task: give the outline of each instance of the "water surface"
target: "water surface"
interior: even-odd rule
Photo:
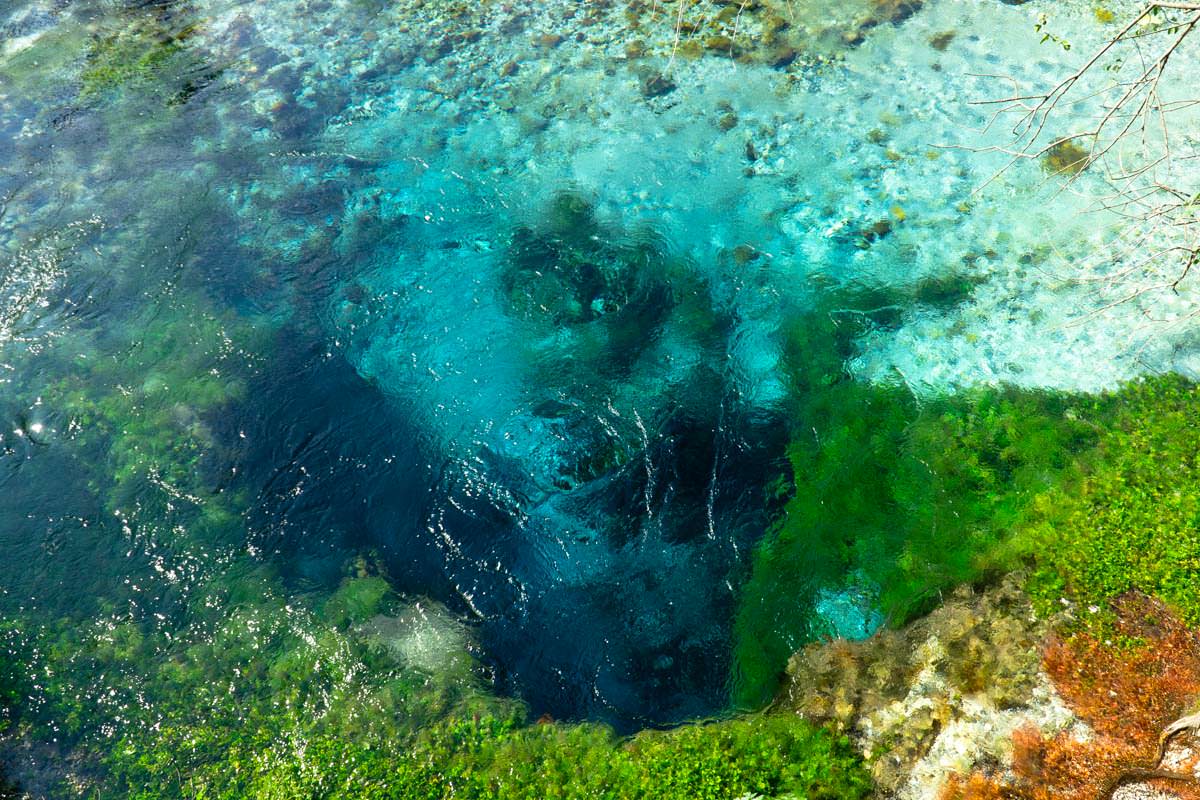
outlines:
[[[604,719],[626,729],[715,714],[729,701],[729,629],[751,550],[770,522],[789,424],[781,352],[785,329],[833,291],[886,288],[894,302],[846,355],[858,380],[906,383],[919,393],[985,382],[1095,390],[1150,369],[1189,368],[1196,348],[1184,331],[1153,335],[1138,306],[1107,309],[1104,326],[1072,323],[1109,299],[1073,269],[1119,270],[1117,220],[1091,213],[1087,180],[1066,192],[1037,163],[1022,163],[988,184],[1006,157],[976,150],[1006,140],[971,100],[995,95],[997,73],[1037,86],[1058,76],[1074,56],[1032,31],[1042,5],[942,0],[920,4],[783,3],[743,18],[700,3],[679,37],[673,4],[293,2],[17,2],[0,9],[0,484],[0,586],[4,611],[75,617],[114,613],[171,624],[212,576],[243,561],[272,565],[298,596],[331,591],[363,553],[406,595],[435,597],[471,623],[497,686],[556,718]],[[850,575],[811,612],[836,634],[865,636],[881,621]],[[1052,6],[1080,52],[1106,33],[1085,8]]]

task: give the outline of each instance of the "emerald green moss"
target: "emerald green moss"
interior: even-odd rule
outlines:
[[[364,621],[381,612],[388,597],[391,593],[391,589],[386,579],[377,576],[352,579],[345,582],[324,604],[323,616],[330,623],[338,627],[344,627],[352,623]]]
[[[869,318],[853,311],[855,299],[842,298],[838,315],[825,309],[802,316],[789,331],[785,349],[794,398],[789,413],[796,429],[788,453],[790,472],[782,484],[790,495],[779,518],[756,551],[735,622],[735,700],[751,707],[771,697],[788,657],[808,641],[835,633],[814,611],[820,594],[853,583],[878,592],[877,606],[889,622],[899,625],[935,605],[944,590],[1015,566],[1024,550],[1010,535],[1025,519],[1033,498],[1076,471],[1078,460],[1095,447],[1101,433],[1091,418],[1099,415],[1101,400],[998,387],[919,399],[903,386],[868,385],[851,380],[842,366]],[[872,308],[870,297],[856,301],[859,307]]]
[[[88,65],[81,74],[81,95],[85,97],[94,96],[131,82],[148,80],[176,54],[178,47],[173,41],[157,42],[144,40],[140,37],[130,40],[116,35],[97,42],[88,57]]]
[[[91,785],[58,787],[62,797],[151,799],[167,796],[201,796],[215,800],[296,800],[318,798],[425,800],[533,800],[537,798],[624,798],[714,800],[751,794],[835,799],[867,797],[871,782],[848,742],[793,715],[750,717],[641,733],[624,741],[600,724],[528,724],[519,705],[489,697],[475,679],[447,685],[441,677],[400,661],[368,631],[334,629],[298,605],[283,602],[267,580],[256,604],[216,605],[208,600],[209,617],[169,636],[119,617],[100,620],[88,627],[66,623],[43,631],[36,650],[24,648],[20,668],[42,676],[30,696],[20,698],[22,733],[32,738],[53,736],[71,747],[78,763],[90,763]],[[359,578],[353,594],[374,583]]]
[[[0,622],[0,734],[4,733],[13,723],[17,711],[30,691],[30,685],[27,667],[30,660],[29,639],[17,624]],[[0,787],[4,784],[0,773]]]
[[[585,800],[721,800],[748,795],[846,800],[869,796],[871,782],[846,741],[790,715],[686,726],[669,732],[647,732],[623,742],[601,725],[524,725],[516,717],[482,717],[444,721],[401,745],[391,740],[372,743],[338,735],[318,734],[281,749],[278,741],[259,742],[260,749],[238,742],[220,742],[228,751],[219,767],[178,785],[167,770],[177,756],[143,761],[155,778],[186,788],[204,785],[207,797],[288,800],[325,797],[364,800],[534,800],[553,798]],[[136,791],[128,797],[150,799],[161,795]]]
[[[1200,461],[1200,388],[1180,377],[1164,377],[1130,384],[1115,396],[1115,415],[1104,431],[1096,457],[1082,480],[1037,498],[1037,520],[1023,534],[1022,541],[1037,565],[1031,589],[1044,612],[1062,610],[1061,600],[1071,601],[1081,622],[1103,621],[1111,599],[1134,590],[1162,599],[1192,625],[1200,624]]]
[[[179,295],[169,308],[149,307],[125,329],[109,331],[87,354],[41,391],[47,405],[63,416],[65,442],[91,477],[90,486],[109,514],[144,532],[158,531],[180,549],[233,545],[243,538],[240,500],[229,492],[213,493],[214,472],[223,452],[208,423],[244,395],[245,377],[262,345],[263,331],[231,315],[217,316],[202,298]]]
[[[985,388],[918,398],[904,386],[865,385],[850,379],[843,368],[879,299],[860,295],[800,317],[786,336],[785,351],[792,391],[789,413],[795,432],[787,453],[790,470],[775,488],[786,498],[781,514],[756,551],[735,621],[735,701],[751,707],[770,698],[788,657],[808,641],[838,633],[815,611],[821,594],[854,584],[876,594],[872,599],[889,623],[900,624],[938,604],[944,591],[960,583],[976,583],[1021,565],[1031,568],[1030,589],[1042,614],[1060,613],[1066,600],[1080,624],[1105,623],[1111,599],[1135,590],[1162,599],[1192,625],[1200,620],[1200,421],[1200,389],[1180,377],[1148,378],[1099,397],[1005,388]]]

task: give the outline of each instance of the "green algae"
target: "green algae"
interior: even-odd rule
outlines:
[[[837,799],[866,797],[872,784],[846,739],[791,715],[747,717],[619,738],[603,724],[530,723],[520,705],[487,696],[476,667],[466,674],[431,673],[400,660],[365,628],[334,628],[296,600],[286,601],[268,572],[245,577],[240,596],[255,595],[255,602],[213,602],[214,597],[232,601],[233,595],[216,584],[188,627],[169,632],[115,617],[84,625],[63,623],[41,629],[36,647],[25,650],[16,668],[42,677],[17,703],[16,720],[22,736],[55,735],[74,744],[75,762],[91,762],[89,781],[73,786],[67,780],[53,789],[59,797],[138,798],[198,795],[213,798],[664,798],[724,798],[749,794]],[[361,607],[361,615],[408,604],[397,596],[380,597],[378,581],[353,577],[334,595],[377,598]]]
[[[786,498],[776,522],[756,550],[734,623],[735,703],[759,705],[774,695],[786,659],[809,641],[840,634],[815,610],[820,594],[856,583],[874,590],[874,601],[887,622],[897,626],[933,608],[956,585],[986,582],[1012,569],[1029,569],[1029,590],[1041,615],[1058,614],[1067,604],[1077,625],[1105,627],[1113,600],[1134,591],[1160,598],[1192,625],[1200,622],[1200,603],[1194,590],[1200,573],[1200,388],[1177,375],[1141,380],[1097,396],[990,386],[920,397],[901,385],[866,385],[850,379],[843,366],[881,298],[867,293],[800,316],[785,342],[792,398],[789,412],[795,430],[787,455],[789,469],[772,491]]]
[[[221,70],[203,63],[199,55],[191,50],[190,41],[201,24],[194,15],[186,13],[156,13],[152,8],[136,12],[129,12],[111,20],[91,38],[79,74],[80,100],[91,101],[110,98],[118,91],[125,91],[131,96],[142,96],[170,105],[179,105],[187,101],[199,88],[215,79]]]
[[[215,469],[223,448],[213,435],[209,421],[244,396],[245,377],[267,332],[233,316],[213,313],[202,298],[180,294],[162,307],[147,308],[123,331],[112,331],[94,345],[89,357],[76,359],[72,370],[44,390],[45,401],[65,419],[66,443],[88,469],[92,488],[110,514],[141,521],[148,529],[187,528],[183,547],[238,538],[236,502],[216,489]]]
[[[980,581],[1019,565],[1023,549],[1012,535],[1030,515],[1032,499],[1072,474],[1079,460],[1097,445],[1096,402],[1083,397],[1002,387],[973,389],[950,395],[919,397],[902,385],[867,385],[850,379],[843,365],[869,318],[849,311],[873,308],[878,298],[867,296],[837,302],[837,315],[829,307],[802,315],[787,333],[785,352],[793,394],[789,414],[796,427],[787,455],[790,469],[780,484],[788,498],[774,526],[757,548],[734,623],[735,703],[754,707],[772,697],[787,658],[809,640],[839,634],[814,611],[821,594],[853,582],[877,588],[877,608],[895,626],[931,609],[946,591],[960,584]]]
[[[78,73],[80,57],[87,50],[89,39],[86,26],[79,24],[61,24],[42,34],[28,46],[6,56],[0,57],[0,79],[14,95],[29,97],[44,96],[49,87],[58,85],[67,75],[73,76]]]
[[[1046,613],[1061,609],[1063,601],[1068,601],[1081,625],[1103,625],[1110,617],[1110,601],[1135,590],[1161,599],[1191,625],[1200,624],[1200,598],[1195,590],[1200,581],[1200,387],[1174,375],[1131,383],[1110,397],[1116,409],[1101,438],[1096,456],[1080,480],[1036,498],[1037,519],[1022,535],[1037,566],[1030,591]]]
[[[573,192],[560,192],[549,202],[539,225],[518,227],[513,233],[499,284],[508,312],[531,323],[544,335],[562,335],[565,328],[592,357],[573,359],[589,363],[597,370],[621,370],[656,338],[657,332],[675,315],[688,321],[697,337],[706,337],[720,325],[709,301],[707,288],[685,261],[668,255],[653,232],[621,230],[602,224],[589,200]]]
[[[334,737],[369,748],[369,741],[407,738],[452,713],[505,713],[506,703],[482,698],[478,672],[434,674],[398,660],[371,630],[329,627],[304,601],[288,597],[271,571],[245,563],[211,580],[183,623],[165,625],[115,612],[91,621],[63,620],[42,626],[16,662],[21,674],[38,675],[36,682],[27,682],[14,706],[15,734],[30,740],[60,739],[72,747],[74,764],[85,763],[92,778],[85,786],[56,786],[54,796],[121,797],[190,796],[203,787],[221,797],[277,796],[252,793],[263,764],[304,758],[293,750],[308,738]],[[385,603],[394,614],[409,603],[392,595]],[[344,589],[356,595],[363,586],[351,578]]]
[[[21,627],[13,622],[0,624],[0,734],[4,733],[12,724],[14,716],[29,688],[25,667],[29,659],[29,648],[27,639]],[[0,770],[0,786],[3,786],[3,772]]]
[[[87,56],[86,65],[81,74],[81,97],[90,98],[125,85],[136,83],[149,83],[166,68],[181,51],[181,44],[174,38],[138,34],[133,36],[114,34],[94,43]]]
[[[46,87],[69,83],[77,87],[79,100],[90,102],[112,97],[115,91],[124,89],[151,95],[169,104],[177,104],[186,100],[201,82],[211,81],[220,70],[205,68],[189,50],[188,41],[197,29],[197,23],[186,15],[156,13],[151,9],[118,11],[114,9],[103,13],[94,21],[65,14],[62,20],[10,55],[0,58],[0,78],[20,96],[34,97],[48,94]]]

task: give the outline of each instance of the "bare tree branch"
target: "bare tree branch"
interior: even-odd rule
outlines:
[[[1116,216],[1127,226],[1107,263],[1110,269],[1096,278],[1107,282],[1116,297],[1093,311],[1097,314],[1150,293],[1168,291],[1178,295],[1200,258],[1200,187],[1179,166],[1200,157],[1200,138],[1184,135],[1171,124],[1200,102],[1200,85],[1194,97],[1186,96],[1196,78],[1185,69],[1175,68],[1182,47],[1200,25],[1200,2],[1150,2],[1113,36],[1092,52],[1078,68],[1047,90],[1028,89],[1014,76],[983,76],[1007,83],[1013,90],[1004,97],[976,101],[972,104],[991,110],[982,130],[986,134],[1004,120],[1011,121],[1009,144],[962,149],[1006,155],[1004,163],[980,188],[986,187],[1022,160],[1039,160],[1050,174],[1062,177],[1064,190],[1087,175],[1091,184],[1110,187],[1095,200],[1094,209]],[[1079,126],[1064,132],[1050,132],[1068,125]]]

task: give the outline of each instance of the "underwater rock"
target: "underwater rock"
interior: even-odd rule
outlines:
[[[894,229],[894,224],[890,218],[883,218],[870,225],[862,228],[858,231],[855,240],[855,244],[860,248],[864,249],[869,247],[876,242],[892,234]]]
[[[622,316],[634,315],[627,321],[641,327],[639,337],[645,337],[670,309],[672,293],[660,271],[646,266],[665,267],[663,255],[647,245],[614,245],[602,234],[594,219],[590,203],[574,194],[561,194],[552,204],[540,229],[519,228],[513,234],[507,263],[500,280],[507,307],[515,314],[531,321],[540,319],[556,325],[577,325],[604,320],[614,334]]]
[[[1075,721],[1040,668],[1040,653],[1050,625],[1037,619],[1021,587],[1021,576],[1010,576],[1000,585],[979,594],[964,587],[933,613],[901,630],[883,630],[866,640],[811,644],[791,658],[787,668],[787,684],[776,702],[810,719],[831,724],[851,735],[871,760],[871,770],[882,795],[907,798],[934,798],[941,780],[949,774],[995,759],[1007,752],[1013,729],[1032,723],[1040,730],[1063,730]]]
[[[951,30],[939,33],[930,37],[929,42],[930,46],[935,50],[941,52],[947,50],[949,46],[956,36],[956,32]]]
[[[735,51],[735,46],[733,41],[730,37],[722,35],[715,35],[707,38],[704,43],[706,49],[728,54]]]
[[[1047,149],[1042,159],[1043,168],[1052,174],[1073,176],[1077,175],[1087,168],[1090,163],[1090,152],[1070,139],[1066,139],[1056,143]]]
[[[675,90],[677,86],[671,79],[658,72],[647,77],[642,84],[642,92],[643,96],[649,99],[665,95]]]
[[[878,24],[884,22],[895,24],[905,21],[917,12],[923,5],[923,0],[875,0],[874,6],[870,19]]]
[[[448,675],[469,676],[472,666],[470,633],[465,625],[443,606],[432,601],[424,600],[406,606],[390,614],[376,614],[357,627],[358,632],[378,642],[402,662],[432,675]]]
[[[960,304],[969,299],[976,287],[984,283],[986,279],[978,275],[963,275],[956,272],[944,275],[928,276],[918,281],[913,290],[913,299],[918,303],[940,309],[947,309]]]
[[[797,58],[799,54],[795,48],[788,46],[780,46],[766,54],[764,61],[767,65],[777,69],[781,69],[786,67],[793,63]]]

